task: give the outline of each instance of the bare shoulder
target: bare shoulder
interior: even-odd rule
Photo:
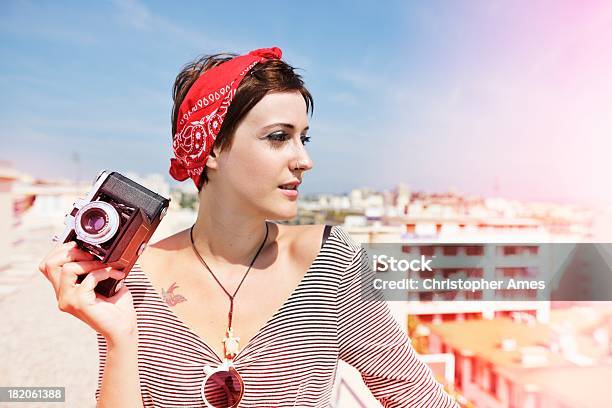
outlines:
[[[168,263],[170,259],[175,259],[177,255],[182,254],[187,247],[187,243],[189,242],[189,229],[187,229],[174,234],[158,241],[148,246],[139,259],[139,262],[146,271],[153,271],[162,267]]]
[[[295,257],[299,262],[307,265],[310,264],[320,251],[323,235],[325,225],[279,225],[279,232],[287,241],[287,247],[292,257]]]
[[[189,229],[185,229],[158,241],[151,245],[150,247],[158,251],[173,251],[180,250],[184,249],[189,241]]]

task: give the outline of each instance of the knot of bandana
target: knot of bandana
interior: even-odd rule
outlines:
[[[259,63],[271,59],[281,59],[282,51],[277,47],[254,50],[245,55],[236,57],[204,72],[192,85],[180,106],[177,115],[176,133],[173,137],[172,146],[176,157],[171,159],[170,174],[176,180],[183,181],[189,178],[197,185],[231,102],[239,85],[249,70]]]

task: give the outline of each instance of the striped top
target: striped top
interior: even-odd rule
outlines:
[[[340,227],[334,226],[318,254],[300,282],[283,305],[237,355],[233,364],[244,380],[245,392],[239,407],[329,407],[339,358],[358,369],[371,392],[384,407],[458,407],[433,377],[431,370],[417,357],[406,335],[383,300],[366,301],[376,290],[365,296],[361,289],[361,276],[373,275],[366,252]],[[205,365],[216,366],[221,362],[215,352],[180,320],[158,294],[137,263],[125,280],[132,294],[137,315],[138,333],[138,363],[142,396],[145,407],[204,407],[200,392]],[[107,350],[105,339],[98,333],[100,365],[96,395],[98,399]]]

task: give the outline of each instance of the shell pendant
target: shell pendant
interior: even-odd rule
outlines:
[[[239,343],[240,337],[235,337],[233,333],[233,329],[231,327],[227,330],[225,338],[223,339],[224,347],[225,358],[229,359],[233,359],[237,355],[239,351]]]

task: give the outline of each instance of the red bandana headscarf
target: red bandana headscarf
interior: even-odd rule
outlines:
[[[254,50],[245,55],[239,56],[210,69],[201,75],[192,85],[180,106],[177,116],[177,122],[176,133],[173,137],[173,148],[176,158],[171,158],[170,174],[175,180],[183,181],[190,177],[197,186],[207,160],[231,102],[239,85],[249,70],[259,63],[271,59],[281,59],[282,51],[277,47]]]

